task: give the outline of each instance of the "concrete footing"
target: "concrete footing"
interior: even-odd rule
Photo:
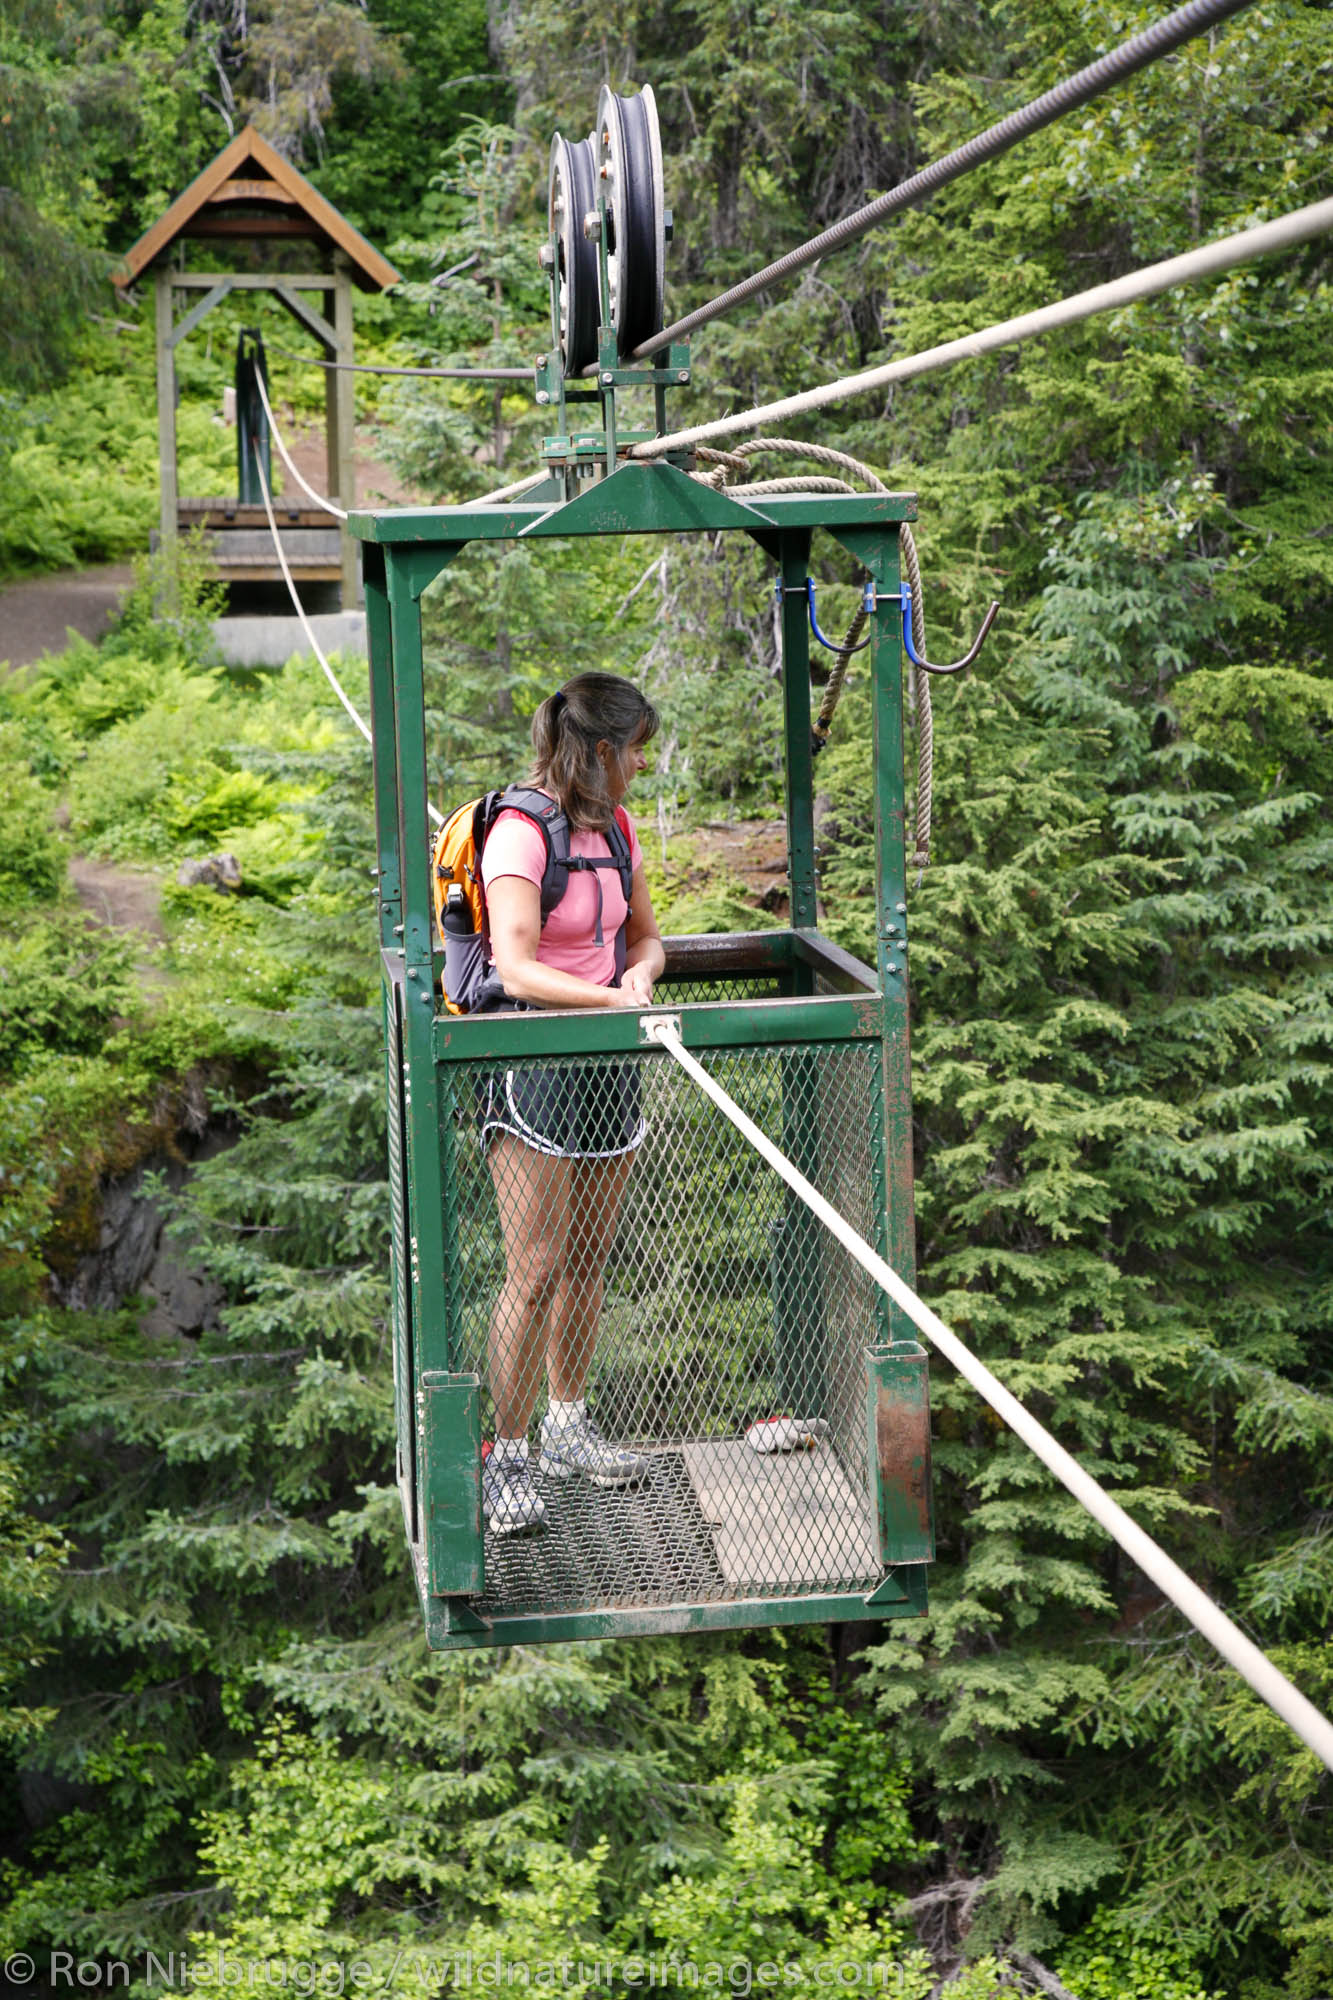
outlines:
[[[311,649],[301,622],[295,617],[232,616],[214,620],[212,630],[223,659],[229,665],[244,667],[280,667],[294,656],[307,656]],[[366,655],[366,620],[363,610],[313,615],[308,621],[320,646],[327,655],[336,652]]]

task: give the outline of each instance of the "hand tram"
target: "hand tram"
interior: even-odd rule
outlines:
[[[632,347],[662,325],[663,206],[656,116],[650,91],[623,99],[605,90],[590,138],[552,149],[550,240],[552,352],[539,360],[535,392],[553,410],[542,479],[519,495],[465,506],[353,514],[362,543],[371,673],[392,1229],[397,1474],[428,1643],[437,1649],[921,1614],[933,1554],[926,1357],[909,1323],[652,1038],[653,1020],[668,1015],[686,1047],[857,1230],[911,1283],[914,1273],[903,782],[901,524],[916,514],[905,493],[766,492],[747,502],[694,477],[685,452],[636,463],[626,455],[638,436],[665,434],[666,392],[689,376],[688,348],[676,343],[634,367]],[[447,1012],[440,997],[441,942],[433,932],[421,594],[476,544],[633,535],[747,534],[774,564],[781,605],[790,922],[785,930],[666,939],[667,968],[648,1011]],[[540,1534],[495,1534],[482,1509],[482,1464],[493,1418],[487,1382],[488,1323],[504,1276],[504,1256],[493,1184],[476,1133],[477,1096],[497,1074],[591,1071],[605,1090],[632,1072],[648,1132],[633,1161],[610,1251],[589,1392],[605,1436],[636,1454],[647,1474],[630,1486],[547,1481]],[[877,950],[874,966],[860,963],[819,932],[817,904],[808,618],[812,534],[836,540],[864,566],[872,696]],[[652,388],[658,426],[653,433],[616,432],[616,391]],[[596,429],[571,423],[567,405],[600,402]]]

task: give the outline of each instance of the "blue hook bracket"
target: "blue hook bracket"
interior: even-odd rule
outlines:
[[[814,579],[807,577],[804,585],[785,585],[780,579],[775,582],[774,589],[776,601],[781,605],[788,594],[796,593],[805,594],[812,634],[821,646],[833,653],[849,655],[860,651],[871,643],[868,637],[852,647],[846,647],[828,640],[819,626],[816,605],[816,585]]]
[[[881,603],[900,602],[901,608],[903,645],[910,661],[916,666],[929,673],[950,674],[961,671],[976,660],[1000,608],[1000,601],[992,601],[972,645],[966,654],[953,663],[943,664],[933,663],[916,652],[912,632],[912,600],[910,588],[904,584],[898,592],[878,592],[872,580],[865,585],[864,602],[867,613],[872,615]]]

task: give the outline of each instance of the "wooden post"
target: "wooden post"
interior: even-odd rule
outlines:
[[[332,384],[330,400],[330,458],[333,462],[334,494],[342,507],[350,512],[356,505],[354,457],[355,379],[350,367],[354,359],[354,335],[350,265],[345,253],[337,252],[334,259],[333,321],[337,343],[333,359],[343,366],[329,372]],[[361,603],[358,542],[343,521],[340,534],[342,569],[342,609],[349,610]]]
[[[330,366],[324,370],[324,386],[326,465],[324,491],[341,505],[348,506],[343,494],[338,441],[338,392],[339,372]],[[323,341],[326,361],[333,362],[339,359],[335,326],[336,308],[334,290],[328,289],[323,292],[321,304],[323,318],[327,325],[335,328],[333,344],[325,335]]]
[[[172,273],[169,262],[165,258],[155,266],[155,332],[160,484],[160,545],[164,553],[174,546],[177,533],[177,511],[176,369],[171,338],[173,331]]]

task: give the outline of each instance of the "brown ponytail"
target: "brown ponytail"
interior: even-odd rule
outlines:
[[[565,810],[572,828],[606,829],[615,811],[596,744],[608,741],[617,752],[648,740],[659,729],[659,715],[644,695],[628,680],[607,672],[591,671],[576,675],[537,708],[531,726],[534,757],[529,781],[556,796]]]

